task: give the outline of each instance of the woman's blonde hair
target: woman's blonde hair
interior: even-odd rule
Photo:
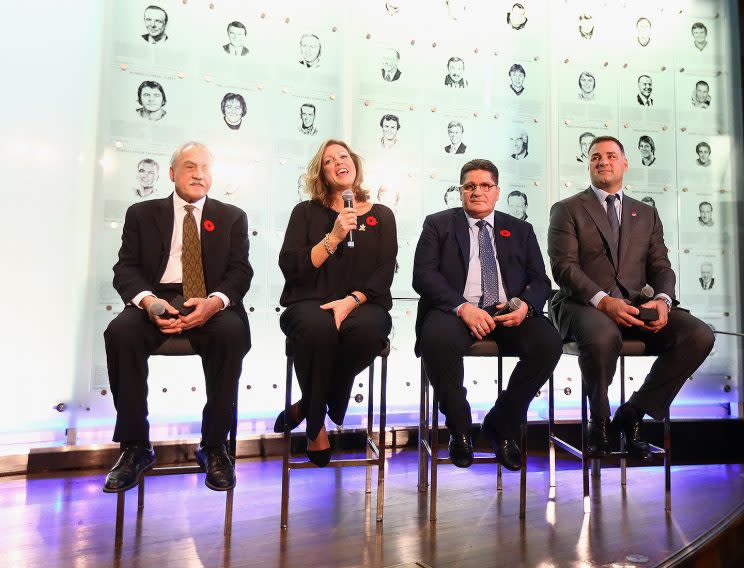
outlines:
[[[333,145],[337,145],[341,146],[347,150],[356,168],[356,177],[353,184],[354,197],[356,202],[366,202],[369,198],[369,191],[362,187],[363,180],[362,161],[361,157],[350,149],[350,148],[345,142],[333,139],[329,139],[321,144],[318,150],[309,163],[305,178],[304,190],[310,197],[312,201],[318,202],[327,207],[331,207],[333,192],[324,177],[322,163],[323,154],[328,146]]]

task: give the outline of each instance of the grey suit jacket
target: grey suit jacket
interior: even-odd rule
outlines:
[[[552,305],[556,307],[563,301],[570,300],[582,304],[589,304],[590,299],[600,290],[608,293],[615,286],[627,291],[630,300],[635,301],[639,297],[641,288],[647,284],[652,286],[656,294],[665,292],[677,306],[674,293],[676,278],[668,257],[668,250],[664,243],[663,228],[656,209],[624,194],[622,209],[621,231],[618,252],[611,250],[612,234],[606,212],[590,187],[583,192],[554,204],[551,210],[548,237],[548,249],[553,277],[560,289],[553,299]]]

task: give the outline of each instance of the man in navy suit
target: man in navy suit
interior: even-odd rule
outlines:
[[[467,162],[461,169],[460,190],[463,206],[429,215],[425,220],[414,258],[413,287],[420,295],[416,327],[416,354],[422,356],[427,374],[435,390],[450,433],[449,450],[453,465],[466,468],[473,462],[473,449],[470,437],[471,413],[463,383],[463,356],[472,344],[486,338],[495,340],[504,353],[520,359],[511,376],[507,387],[483,420],[482,429],[489,438],[499,461],[510,470],[519,470],[521,461],[521,452],[517,440],[531,400],[552,372],[561,355],[561,340],[556,330],[541,313],[551,289],[535,234],[530,224],[503,213],[493,211],[500,194],[498,168],[489,160],[478,159]],[[492,315],[509,300],[516,297],[522,300],[520,309],[503,315]]]
[[[205,375],[207,400],[203,411],[202,438],[196,454],[198,463],[206,469],[206,485],[215,490],[227,490],[235,485],[234,466],[227,452],[225,443],[232,421],[237,385],[244,357],[250,348],[249,326],[242,300],[249,288],[253,273],[248,257],[249,250],[247,216],[241,209],[206,197],[211,185],[212,154],[201,143],[189,142],[178,148],[171,159],[170,178],[175,183],[175,193],[166,198],[132,204],[126,214],[118,263],[114,267],[114,286],[127,307],[110,323],[104,334],[109,380],[117,414],[113,440],[121,443],[122,453],[106,479],[104,492],[125,491],[135,486],[143,473],[154,466],[154,451],[150,443],[147,416],[147,359],[169,336],[184,334],[202,360]],[[183,305],[194,310],[183,316],[171,305],[180,294],[187,298]],[[156,301],[164,305],[167,313],[157,317],[150,308]],[[191,288],[202,290],[191,294]]]

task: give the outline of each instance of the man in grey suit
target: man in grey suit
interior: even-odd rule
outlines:
[[[592,185],[583,192],[554,204],[551,210],[548,240],[548,248],[553,276],[560,289],[551,302],[550,315],[564,338],[577,340],[580,352],[578,361],[589,398],[591,417],[588,432],[590,454],[596,458],[610,453],[610,409],[607,391],[614,375],[623,338],[640,339],[646,344],[646,354],[659,355],[640,388],[616,411],[611,425],[624,433],[629,452],[643,459],[651,459],[650,447],[640,437],[640,423],[645,413],[658,420],[665,416],[672,401],[684,383],[700,365],[711,351],[714,339],[711,329],[684,309],[680,309],[674,295],[676,278],[670,264],[663,236],[663,228],[656,209],[624,194],[622,190],[623,177],[628,165],[623,146],[615,137],[601,136],[594,139],[589,149],[589,173]],[[654,298],[641,306],[658,310],[658,319],[644,322],[638,319],[641,289],[648,284],[654,289]]]

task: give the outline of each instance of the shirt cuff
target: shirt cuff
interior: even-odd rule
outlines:
[[[220,299],[223,303],[223,307],[220,309],[223,310],[230,305],[230,302],[226,295],[220,292],[215,292],[210,294],[209,293],[208,297],[216,297]]]
[[[464,302],[454,308],[453,311],[455,315],[459,317],[459,310],[460,310],[462,306],[463,306],[468,302]]]
[[[145,297],[150,296],[156,296],[152,291],[146,290],[148,291],[143,291],[138,294],[131,300],[131,304],[135,306],[140,309],[144,309],[140,305],[140,303]]]
[[[654,300],[658,299],[662,299],[663,300],[667,303],[669,307],[671,307],[673,303],[671,297],[664,293],[660,293],[655,296],[654,295]]]
[[[608,294],[601,290],[595,294],[590,300],[590,303],[596,308],[597,308],[600,302],[604,297],[608,295]]]

